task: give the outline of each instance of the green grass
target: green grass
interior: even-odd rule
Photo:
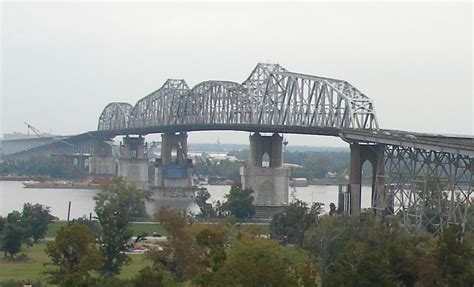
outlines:
[[[23,247],[21,253],[28,255],[28,261],[24,262],[13,261],[5,260],[2,255],[0,258],[0,282],[6,281],[11,279],[18,280],[41,280],[46,283],[47,276],[42,272],[48,269],[55,268],[52,266],[44,266],[45,263],[49,262],[49,258],[44,251],[46,247],[46,241],[42,241],[29,248],[25,246]],[[118,277],[122,279],[126,279],[134,277],[142,269],[147,266],[151,265],[151,261],[144,258],[144,254],[135,254],[130,256],[132,260],[129,265],[125,265],[121,273]]]
[[[166,235],[166,231],[165,230],[160,224],[156,223],[132,223],[132,228],[133,234],[134,236],[139,235],[143,233],[147,233],[151,236],[152,232],[158,232],[162,235]],[[47,230],[46,238],[54,238],[61,227],[66,226],[68,222],[64,221],[55,221],[51,223],[50,223],[48,227],[48,232]]]
[[[23,253],[28,256],[28,260],[24,262],[12,261],[3,259],[3,254],[0,254],[0,282],[6,281],[11,279],[18,280],[41,280],[46,283],[47,275],[42,273],[49,268],[55,268],[52,266],[45,266],[44,264],[49,262],[49,258],[44,251],[46,247],[46,241],[41,241],[31,247],[24,246],[19,254]],[[143,268],[152,264],[150,260],[145,259],[144,253],[131,255],[132,260],[129,265],[125,265],[121,273],[118,277],[121,279],[126,279],[134,277]],[[141,234],[145,232],[151,235],[154,232],[158,232],[165,236],[166,232],[162,226],[157,223],[153,223],[149,224],[145,223],[133,223],[132,226],[133,234],[136,235]],[[46,237],[49,238],[54,238],[60,228],[67,225],[67,222],[63,221],[57,221],[50,224]],[[257,226],[264,233],[268,230],[269,226]],[[244,229],[251,228],[256,228],[251,226],[243,226]]]
[[[41,273],[48,268],[43,265],[49,261],[47,256],[44,252],[46,245],[45,241],[40,243],[36,244],[29,248],[24,245],[20,253],[25,253],[28,257],[28,261],[24,262],[11,261],[5,260],[2,255],[0,262],[0,282],[10,280],[8,279],[24,280],[29,279],[36,280],[40,279],[43,280],[47,277]]]
[[[118,278],[123,279],[130,279],[132,278],[139,273],[139,271],[147,266],[151,266],[153,261],[146,259],[144,254],[135,254],[130,256],[133,260],[121,270],[123,271],[118,275]]]
[[[54,221],[48,225],[48,229],[45,237],[48,238],[54,238],[61,227],[63,227],[67,225],[67,222],[65,221]]]
[[[46,241],[40,241],[39,243],[35,244],[31,247],[23,246],[21,251],[19,254],[23,253],[28,256],[28,260],[24,262],[15,261],[11,261],[3,259],[3,254],[0,254],[0,282],[6,281],[11,279],[18,280],[40,280],[46,282],[47,275],[42,273],[49,268],[54,268],[51,266],[43,266],[50,261],[44,251],[46,247]],[[125,266],[118,277],[122,279],[133,278],[142,269],[146,266],[151,265],[151,261],[144,258],[144,254],[136,254],[130,255],[132,259],[129,265]],[[132,223],[133,234],[136,235],[141,234],[145,232],[151,235],[154,232],[158,232],[164,235],[166,233],[162,226],[157,223],[145,224],[147,223]],[[55,221],[48,226],[46,238],[54,238],[61,227],[66,226],[68,222],[64,221]]]
[[[138,235],[143,233],[147,233],[151,236],[153,232],[157,232],[161,234],[162,235],[166,235],[167,233],[166,231],[160,224],[156,223],[149,223],[151,224],[145,223],[132,223],[132,227],[133,233],[134,235]]]

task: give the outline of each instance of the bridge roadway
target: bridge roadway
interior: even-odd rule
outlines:
[[[110,140],[117,136],[126,135],[142,135],[171,132],[214,131],[232,130],[237,131],[269,133],[303,134],[310,135],[339,137],[347,142],[360,142],[370,144],[377,143],[391,145],[458,154],[474,158],[474,136],[440,135],[386,129],[370,130],[326,128],[298,126],[276,126],[233,124],[235,125],[211,124],[194,124],[190,125],[174,125],[140,128],[119,129],[115,130],[90,131],[80,134],[55,142],[19,152],[3,157],[6,158],[19,158],[23,157],[27,154],[33,154],[46,150],[50,150],[63,147],[74,147],[92,139],[106,140]]]

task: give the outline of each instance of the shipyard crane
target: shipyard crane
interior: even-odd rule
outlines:
[[[30,124],[26,122],[23,123],[28,127],[28,129],[33,131],[38,137],[42,138],[44,137],[44,133],[43,133],[39,130]]]

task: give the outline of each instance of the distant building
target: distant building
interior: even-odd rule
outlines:
[[[11,134],[4,134],[4,138],[0,140],[0,155],[8,155],[19,152],[23,151],[43,145],[58,141],[68,137],[63,136],[48,134],[42,134],[39,136],[35,134],[25,134],[16,132]]]

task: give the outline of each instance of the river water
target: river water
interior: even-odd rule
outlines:
[[[24,203],[29,202],[33,204],[38,203],[50,207],[52,214],[62,220],[67,219],[68,202],[71,201],[71,218],[76,218],[84,216],[88,217],[91,212],[94,216],[94,202],[93,198],[100,190],[72,189],[45,189],[23,188],[22,183],[17,181],[0,181],[0,215],[5,216],[10,212],[14,210],[21,210]],[[325,204],[325,211],[329,212],[329,204],[332,202],[337,205],[338,195],[338,186],[332,185],[313,185],[306,187],[297,187],[294,193],[294,197],[310,204],[313,202],[321,202]],[[156,202],[152,202],[147,205],[148,212],[152,214],[157,210],[157,206],[169,206],[173,208],[186,209],[191,212],[198,213],[198,207],[188,200],[171,200]],[[205,186],[211,195],[209,202],[220,200],[222,202],[225,194],[229,191],[230,186]],[[371,190],[371,186],[362,186],[362,208],[370,207]],[[291,187],[289,192],[292,193]]]

